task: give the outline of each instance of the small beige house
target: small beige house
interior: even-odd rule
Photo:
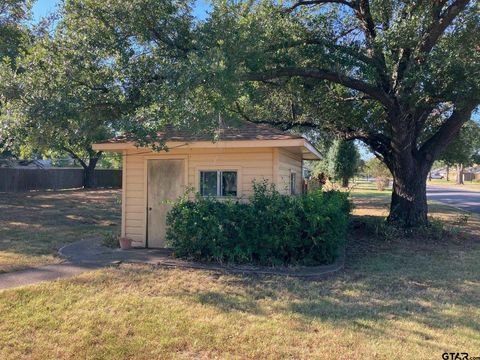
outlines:
[[[227,127],[218,131],[216,143],[211,141],[211,136],[193,136],[178,131],[159,135],[159,137],[166,136],[169,151],[153,152],[147,148],[137,148],[133,142],[123,139],[115,139],[94,145],[95,150],[118,152],[123,155],[122,225],[121,235],[131,238],[134,246],[157,248],[164,246],[167,213],[171,207],[164,200],[175,200],[189,187],[205,196],[230,197],[244,198],[252,194],[252,182],[266,180],[270,183],[274,183],[280,192],[290,194],[299,194],[302,190],[303,178],[302,163],[304,159],[315,160],[320,158],[319,152],[304,138],[266,126],[249,123],[244,123],[235,128]]]

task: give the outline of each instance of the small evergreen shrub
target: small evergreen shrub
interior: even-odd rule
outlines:
[[[174,249],[176,256],[195,260],[236,263],[250,263],[269,266],[293,264],[309,265],[326,264],[333,262],[345,240],[351,209],[347,193],[335,191],[328,192],[314,191],[294,197],[280,194],[273,186],[268,186],[266,182],[254,185],[254,193],[247,203],[231,200],[221,200],[196,196],[195,200],[190,200],[185,196],[177,202],[167,216],[167,243]]]
[[[105,232],[103,235],[101,243],[104,246],[112,248],[118,248],[119,246],[119,234],[115,232]]]

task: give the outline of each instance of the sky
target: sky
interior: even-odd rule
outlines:
[[[32,9],[33,13],[34,20],[38,21],[40,19],[48,15],[55,10],[56,4],[59,2],[55,0],[37,0],[34,4]]]
[[[32,9],[33,13],[34,21],[37,21],[55,11],[56,5],[61,2],[57,0],[37,0],[34,4]],[[204,0],[196,0],[196,5],[194,10],[194,14],[199,20],[205,19],[209,6],[208,1]]]

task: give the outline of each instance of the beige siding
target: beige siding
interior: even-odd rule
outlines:
[[[134,240],[134,246],[145,246],[146,220],[146,178],[145,161],[150,158],[180,158],[185,159],[187,168],[187,184],[198,192],[199,182],[199,171],[204,170],[238,170],[238,188],[239,196],[246,197],[252,193],[252,182],[265,179],[270,182],[274,182],[274,176],[277,177],[277,171],[274,165],[274,148],[251,148],[193,149],[183,148],[181,149],[173,149],[168,152],[153,153],[142,150],[129,150],[125,153],[124,198],[123,215],[124,227],[122,234]],[[282,165],[288,166],[289,161],[287,156],[277,157],[283,159]],[[297,174],[298,183],[301,183],[301,170]]]
[[[302,159],[301,154],[296,154],[288,151],[284,149],[280,148],[278,151],[278,177],[277,188],[281,193],[288,194],[290,193],[290,174],[295,172],[297,184],[296,193],[300,194],[302,190],[303,175],[302,170]]]
[[[146,206],[144,196],[144,156],[140,154],[135,154],[130,151],[123,156],[126,156],[124,173],[125,171],[125,182],[123,186],[125,194],[124,198],[125,204],[124,208],[125,213],[122,216],[125,224],[124,235],[134,240],[133,246],[145,246],[145,216]]]

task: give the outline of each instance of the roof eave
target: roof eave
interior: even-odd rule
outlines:
[[[170,141],[165,144],[169,149],[189,148],[237,148],[260,147],[298,147],[302,148],[302,157],[306,160],[318,160],[322,158],[319,152],[304,138],[295,138],[297,139],[265,140],[233,140],[213,142],[209,141],[194,141],[190,142],[178,141]],[[134,142],[109,142],[107,143],[99,143],[93,144],[93,149],[97,151],[118,152],[122,152],[126,150],[131,150],[138,149]]]
[[[305,153],[304,151],[303,155],[303,159],[308,160],[320,160],[322,159],[322,155],[320,153],[309,141],[305,140],[304,147],[305,149],[309,151]]]

